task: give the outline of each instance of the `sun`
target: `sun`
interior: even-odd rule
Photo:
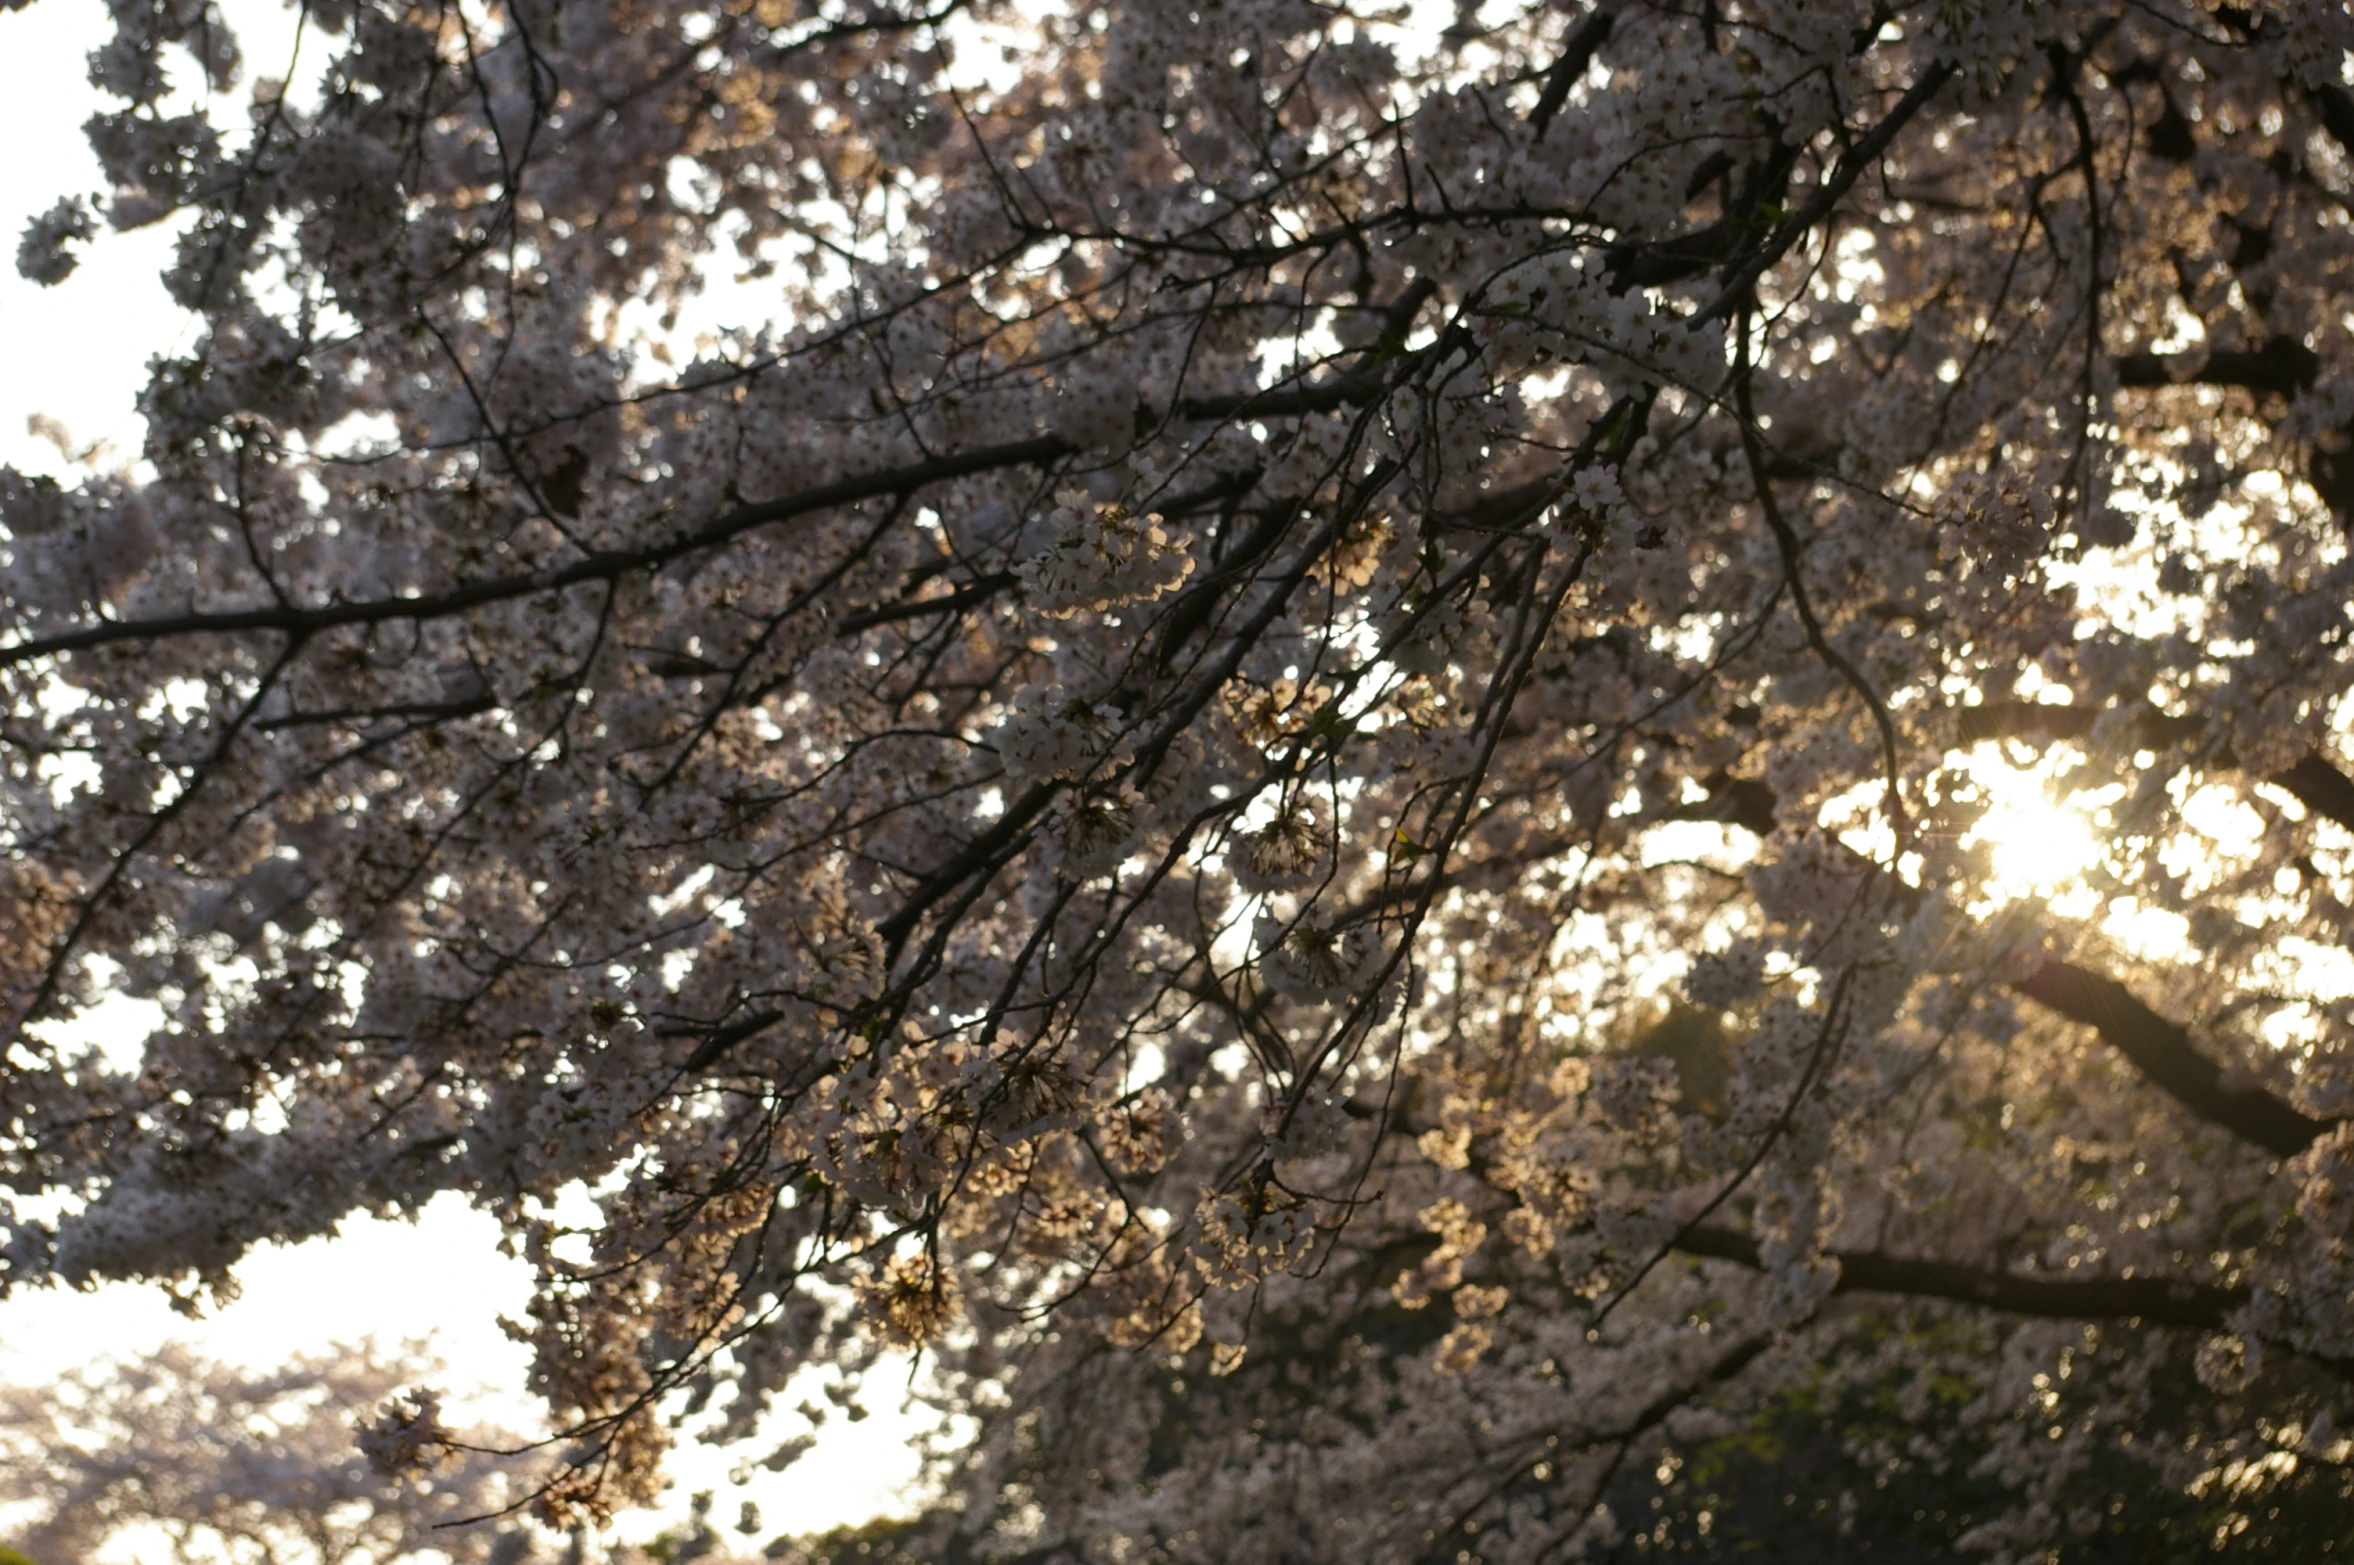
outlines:
[[[2099,861],[2103,848],[2101,830],[2082,793],[2057,794],[2054,763],[2048,759],[2027,767],[2014,767],[1991,744],[1979,746],[1961,765],[1977,793],[1987,801],[1984,812],[1962,839],[1963,848],[1985,848],[1991,872],[1984,888],[1998,902],[2054,897],[2080,885],[2084,875]]]

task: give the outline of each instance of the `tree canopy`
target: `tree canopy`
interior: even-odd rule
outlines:
[[[180,1565],[385,1565],[427,1557],[462,1565],[516,1565],[530,1552],[528,1536],[511,1528],[503,1551],[499,1530],[481,1521],[529,1492],[546,1460],[503,1456],[487,1448],[521,1443],[505,1430],[468,1429],[469,1452],[439,1452],[431,1473],[414,1477],[383,1471],[354,1441],[354,1427],[442,1367],[416,1351],[385,1351],[364,1343],[252,1373],[214,1362],[179,1344],[167,1344],[146,1356],[72,1370],[47,1385],[0,1387],[0,1506],[24,1552],[0,1545],[0,1565],[81,1565],[112,1545],[129,1545],[134,1558]]]
[[[561,1524],[653,1493],[674,1407],[718,1439],[751,1436],[794,1371],[915,1347],[959,1427],[923,1552],[1048,1560],[1541,1561],[1673,1545],[1713,1525],[1682,1462],[1817,1407],[1855,1505],[1942,1472],[1980,1487],[1955,1541],[1997,1559],[2101,1558],[2123,1469],[2257,1537],[2289,1492],[2341,1495],[2354,1338],[2354,789],[2345,734],[2354,488],[2354,22],[2330,0],[1466,0],[1452,16],[1316,1],[310,0],[282,77],[245,76],[230,19],[205,0],[120,4],[93,77],[121,105],[87,127],[110,186],[33,224],[19,267],[54,282],[105,228],[180,225],[166,286],[201,328],[153,361],[137,461],[65,479],[1,472],[0,1291],[150,1278],[196,1301],[250,1248],[463,1191],[537,1267],[534,1387],[582,1443],[539,1498]],[[161,1007],[135,1059],[69,1049],[59,1026],[117,992]],[[442,1438],[418,1407],[376,1436],[394,1466]],[[688,340],[683,317],[720,299],[759,318]]]

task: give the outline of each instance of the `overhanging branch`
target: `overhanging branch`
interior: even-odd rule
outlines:
[[[2313,1119],[2262,1088],[2225,1088],[2222,1069],[2193,1048],[2187,1031],[2133,998],[2120,982],[2055,959],[2010,986],[2019,993],[2079,1023],[2093,1027],[2152,1083],[2194,1114],[2282,1157],[2295,1156],[2336,1122]],[[1773,826],[1775,802],[1771,788],[1758,780],[1723,777],[1703,805],[1687,807],[1690,818],[1718,818],[1763,834]],[[2316,755],[2275,779],[2294,791],[2300,784],[2325,802],[2343,803],[2354,818],[2354,784]],[[2021,714],[2050,713],[2060,720],[2091,719],[2074,708],[2019,706]],[[2283,780],[2301,773],[2299,785]]]
[[[2036,744],[2086,739],[2100,714],[2096,709],[2077,705],[2002,701],[1958,709],[1958,740],[1965,745],[1991,739],[2013,739]],[[2263,780],[2287,791],[2313,812],[2354,831],[2354,781],[2316,751],[2285,770],[2269,774]],[[2205,719],[2190,715],[2176,716],[2147,710],[2135,718],[2135,740],[2155,750],[2193,739],[2206,729]],[[2211,758],[2215,764],[2236,765],[2227,747]]]
[[[2217,1329],[2250,1298],[2249,1290],[2166,1278],[2056,1278],[1977,1268],[1950,1262],[1891,1256],[1872,1251],[1833,1251],[1830,1256],[1841,1266],[1835,1293],[1871,1292],[1952,1302],[2004,1313],[2044,1318],[2098,1320],[2135,1319],[2194,1329]],[[1756,1241],[1730,1228],[1703,1226],[1684,1234],[1677,1247],[1690,1254],[1758,1269],[1762,1265]]]
[[[2175,354],[2125,354],[2116,359],[2119,385],[2126,388],[2147,389],[2182,384],[2238,388],[2288,396],[2313,386],[2319,372],[2320,356],[2296,338],[2276,334],[2256,349],[2197,349]]]
[[[839,506],[887,496],[907,496],[933,484],[1011,467],[1047,464],[1075,454],[1078,448],[1057,436],[1042,436],[934,458],[877,473],[817,485],[778,499],[737,508],[700,527],[636,549],[593,551],[562,565],[488,578],[436,593],[336,602],[309,607],[275,604],[248,609],[107,622],[0,646],[0,667],[125,642],[203,635],[278,632],[301,638],[344,627],[430,620],[517,599],[616,579],[722,545],[760,528]]]
[[[1530,123],[1534,137],[1541,139],[1555,116],[1564,105],[1578,78],[1584,74],[1595,53],[1607,39],[1614,22],[1613,12],[1598,9],[1569,36],[1561,55],[1546,73],[1546,85],[1530,116]]]
[[[1821,222],[1864,172],[1884,154],[1902,128],[1957,72],[1952,62],[1938,61],[1927,67],[1886,116],[1847,150],[1829,176],[1802,208],[1779,224],[1758,251],[1734,270],[1715,299],[1692,319],[1695,324],[1726,315],[1740,302],[1762,274],[1779,260],[1802,236]]]
[[[2054,959],[2011,985],[2016,991],[2081,1024],[2092,1026],[2149,1080],[2195,1114],[2281,1156],[2294,1156],[2330,1127],[2259,1088],[2227,1089],[2220,1068],[2192,1047],[2186,1030],[2141,1004],[2118,981]]]

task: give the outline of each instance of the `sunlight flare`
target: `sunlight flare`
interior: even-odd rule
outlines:
[[[2013,768],[1986,746],[1965,768],[1979,793],[1987,800],[1986,809],[1962,839],[1963,847],[1985,849],[1990,870],[1985,890],[1998,901],[2008,902],[2030,897],[2049,897],[2072,888],[2098,861],[2103,847],[2098,824],[2085,810],[2080,793],[2057,797],[2051,764]]]

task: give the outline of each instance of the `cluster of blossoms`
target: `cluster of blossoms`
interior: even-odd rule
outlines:
[[[20,243],[17,259],[17,272],[28,280],[50,287],[70,276],[78,264],[68,246],[94,238],[98,226],[85,201],[67,197],[29,224]]]
[[[1182,541],[1172,541],[1156,515],[1132,516],[1121,504],[1092,504],[1083,491],[1062,494],[1047,521],[1054,538],[1047,551],[1024,564],[1020,573],[1032,607],[1051,618],[1066,619],[1157,599],[1183,585],[1194,564]]]
[[[1007,777],[1019,784],[1061,781],[1081,777],[1094,770],[1118,735],[1119,711],[1103,703],[1091,703],[1048,686],[1032,683],[1009,701],[1006,719],[995,741]]]
[[[1751,1451],[1802,1402],[1851,1421],[1858,1529],[2019,1561],[2128,1544],[2069,1484],[2166,1494],[2214,1536],[2259,1538],[2320,1513],[2354,1353],[2354,1003],[2318,954],[2354,938],[2354,24],[2328,0],[1494,4],[1438,39],[1305,0],[312,7],[300,90],[258,85],[243,118],[181,105],[192,65],[225,105],[243,68],[210,6],[121,7],[95,78],[124,104],[91,127],[108,191],[26,236],[23,268],[77,287],[69,246],[169,216],[183,225],[166,283],[202,330],[155,363],[133,468],[0,479],[0,1292],[140,1278],[219,1290],[250,1247],[461,1192],[503,1223],[540,1284],[521,1331],[569,1454],[539,1495],[568,1523],[660,1492],[666,1406],[714,1438],[807,1438],[780,1392],[805,1367],[856,1380],[887,1346],[921,1348],[974,1437],[938,1464],[954,1498],[923,1524],[939,1555],[1222,1560],[1566,1559],[1731,1527],[1679,1473]],[[781,319],[680,342],[679,317],[732,245]],[[110,995],[152,1007],[147,1036],[109,1055],[70,1026]],[[1896,1499],[1954,1471],[1990,1486],[1968,1528]],[[404,1466],[442,1448],[420,1401],[377,1444]]]
[[[1253,931],[1260,955],[1260,971],[1270,985],[1295,1001],[1309,1004],[1352,1000],[1367,993],[1386,965],[1386,953],[1376,930],[1361,923],[1338,929],[1303,916],[1288,922],[1264,916]]]
[[[1600,253],[1559,251],[1514,266],[1490,285],[1480,333],[1500,355],[1589,364],[1606,392],[1619,397],[1669,385],[1709,395],[1725,376],[1726,339],[1722,321],[1689,317],[1613,278]]]

